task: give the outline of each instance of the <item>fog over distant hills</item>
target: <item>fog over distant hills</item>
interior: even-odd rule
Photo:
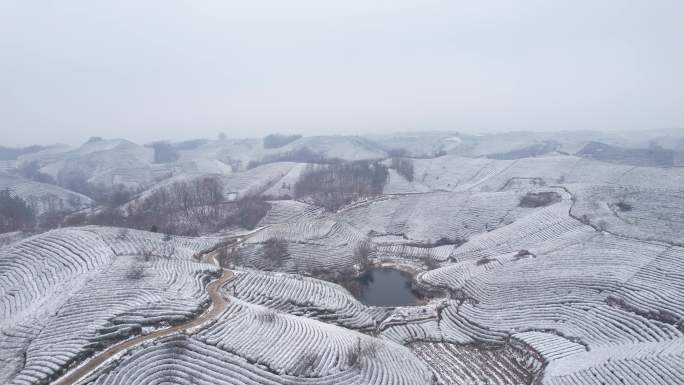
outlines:
[[[221,138],[139,144],[129,140],[93,137],[84,144],[2,149],[0,165],[0,383],[17,384],[430,384],[525,385],[677,384],[684,375],[684,145],[684,134],[676,129],[638,132],[514,132],[480,135],[446,132],[319,136],[274,134],[261,138]]]

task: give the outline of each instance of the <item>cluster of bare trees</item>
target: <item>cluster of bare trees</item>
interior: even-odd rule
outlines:
[[[219,216],[221,204],[224,200],[223,189],[220,183],[217,179],[209,177],[205,177],[189,181],[177,181],[168,186],[159,189],[143,200],[142,207],[144,211],[155,213],[175,213],[182,217],[188,221],[212,220]]]
[[[354,296],[359,297],[362,291],[364,283],[364,278],[371,264],[371,256],[375,249],[374,244],[367,240],[357,243],[353,250],[353,265],[346,268],[329,270],[330,269],[319,269],[307,271],[307,273],[316,278],[335,283],[343,287]]]
[[[166,163],[173,162],[177,160],[179,156],[177,151],[175,147],[171,143],[164,141],[155,142],[146,147],[151,147],[154,151],[154,163]]]
[[[0,190],[0,232],[6,232],[19,230],[28,231],[39,229],[47,230],[61,226],[68,213],[73,207],[77,207],[78,202],[74,202],[71,207],[65,206],[65,202],[57,195],[50,193],[39,196],[30,196],[24,199],[15,194],[10,189]]]
[[[34,226],[36,220],[34,210],[28,205],[26,201],[12,193],[8,188],[4,190],[0,190],[0,232],[7,232],[27,229]]]
[[[295,198],[311,197],[320,205],[331,211],[336,210],[358,197],[381,194],[388,178],[388,168],[378,161],[339,162],[325,165],[308,165],[294,186],[294,194]]]
[[[520,199],[519,206],[529,208],[544,207],[561,201],[562,197],[557,192],[551,191],[547,191],[543,192],[529,192]]]
[[[283,239],[272,237],[265,241],[262,249],[265,260],[269,263],[272,268],[277,268],[283,265],[283,259],[288,256],[287,242]]]
[[[128,206],[125,216],[130,227],[152,229],[172,234],[185,235],[196,235],[207,232],[212,232],[230,226],[237,226],[252,230],[266,214],[271,206],[263,199],[257,196],[246,196],[234,202],[225,201],[222,184],[214,177],[205,177],[187,181],[178,181],[157,190],[142,200],[142,203]]]
[[[156,190],[137,204],[129,205],[125,216],[130,223],[129,227],[152,229],[172,234],[189,235],[197,235],[202,232],[215,228],[225,222],[227,208],[224,204],[223,188],[220,182],[215,178],[206,177],[185,181],[178,181]]]
[[[64,226],[99,225],[132,228],[178,235],[198,235],[202,233],[211,232],[230,226],[237,226],[252,230],[267,213],[271,206],[262,198],[257,196],[248,196],[236,201],[228,202],[224,200],[222,184],[214,177],[204,177],[186,181],[179,181],[158,189],[138,201],[130,201],[135,193],[121,186],[115,186],[101,196],[101,207],[90,213],[83,212],[69,213],[81,203],[75,201],[66,206],[64,201],[54,194],[49,194],[25,200],[13,195],[7,190],[0,195],[0,231],[4,232],[18,230],[49,229]],[[40,216],[36,217],[36,212],[43,212]]]
[[[413,162],[410,158],[396,157],[391,159],[391,168],[396,170],[396,171],[410,182],[414,180],[414,171]]]
[[[401,175],[409,181],[413,181],[414,177],[414,172],[413,161],[409,158],[410,154],[408,150],[401,148],[399,149],[393,149],[388,151],[388,154],[391,160],[390,163],[390,168],[395,170]]]

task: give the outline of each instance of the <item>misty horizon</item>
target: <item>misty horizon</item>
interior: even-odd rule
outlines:
[[[197,140],[216,140],[224,134],[226,140],[260,140],[269,135],[299,135],[306,138],[317,137],[354,137],[393,136],[400,137],[405,136],[456,135],[468,137],[481,137],[505,135],[531,135],[547,137],[554,137],[555,135],[588,133],[592,134],[605,135],[614,139],[615,134],[628,136],[634,134],[657,135],[674,135],[678,137],[680,132],[680,128],[655,128],[642,130],[592,130],[588,129],[566,130],[513,130],[509,131],[505,130],[482,132],[469,132],[465,130],[436,130],[392,131],[377,133],[334,133],[330,134],[316,133],[303,134],[294,130],[286,132],[266,131],[263,135],[241,136],[232,136],[229,132],[221,131],[212,136],[186,136],[151,138],[144,140],[136,140],[132,138],[118,136],[92,135],[85,136],[79,140],[68,142],[64,141],[50,142],[43,142],[39,140],[31,142],[14,144],[5,142],[0,143],[0,147],[13,148],[24,148],[32,146],[61,146],[78,147],[93,139],[112,140],[125,140],[140,145],[145,145],[162,142],[179,143]]]
[[[684,31],[682,0],[494,0],[483,2],[456,0],[249,0],[74,0],[0,1],[0,384],[357,385],[662,385],[683,384],[684,368]]]
[[[6,55],[0,63],[0,125],[4,134],[3,145],[79,143],[91,136],[120,137],[142,143],[162,139],[176,141],[225,133],[231,137],[260,137],[272,132],[327,135],[446,130],[478,134],[507,131],[640,130],[664,127],[684,128],[684,74],[684,55],[680,47],[684,27],[679,21],[684,4],[676,1],[624,1],[555,3],[532,1],[516,4],[503,1],[485,4],[440,1],[379,3],[356,1],[323,4],[304,0],[283,4],[266,0],[248,3],[211,1],[198,5],[180,2],[46,3],[7,2],[0,7],[0,43]]]

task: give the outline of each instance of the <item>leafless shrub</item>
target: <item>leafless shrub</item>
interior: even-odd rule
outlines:
[[[632,210],[633,209],[632,205],[624,201],[619,201],[621,202],[618,202],[614,205],[622,212],[627,212]]]
[[[422,263],[425,265],[428,270],[431,270],[439,268],[440,266],[439,262],[437,261],[433,258],[429,256],[428,256],[421,258]]]
[[[579,221],[586,225],[590,225],[591,223],[589,216],[587,214],[583,214],[579,219]]]
[[[562,197],[557,192],[549,191],[543,192],[529,192],[523,196],[520,200],[519,205],[521,207],[531,208],[544,207],[561,201]]]
[[[257,319],[260,323],[265,324],[270,324],[274,322],[276,318],[276,313],[273,311],[269,309],[262,309],[264,310],[258,312],[256,316]]]
[[[146,245],[141,248],[140,253],[141,258],[142,256],[143,261],[148,262],[153,258],[154,254],[154,253],[152,249],[149,245]]]
[[[483,257],[476,261],[476,265],[479,266],[487,264],[493,261],[494,261],[494,259],[486,257]]]
[[[512,260],[515,261],[528,257],[535,257],[535,255],[529,251],[525,249],[521,249],[513,256]]]
[[[144,266],[138,263],[133,263],[135,264],[131,265],[127,272],[126,271],[125,277],[130,280],[140,280],[144,275]]]
[[[361,342],[361,338],[357,338],[356,343],[351,348],[347,354],[347,362],[349,366],[350,367],[354,367],[358,368],[360,365]]]
[[[374,360],[377,359],[377,355],[380,348],[377,342],[373,341],[370,341],[364,344],[361,344],[360,358],[366,358],[370,360]]]
[[[166,259],[170,259],[174,256],[176,252],[176,248],[174,244],[170,242],[165,244],[159,256],[162,258]]]
[[[314,370],[319,359],[317,354],[312,351],[308,351],[303,353],[297,365],[293,369],[293,373],[295,376],[304,377],[309,376],[313,370]]]
[[[363,341],[359,338],[357,342],[349,352],[347,357],[347,361],[350,367],[360,367],[364,359],[367,361],[372,361],[377,359],[377,355],[380,348],[378,344],[374,341]]]
[[[232,243],[225,242],[225,245],[221,246],[217,249],[217,253],[216,258],[218,262],[221,267],[230,268],[240,263],[240,253],[239,248]]]
[[[599,231],[606,231],[608,228],[608,223],[604,220],[599,220],[596,225],[596,229]]]
[[[263,245],[263,255],[266,260],[274,267],[278,267],[282,265],[283,260],[288,254],[287,242],[285,240],[273,237],[265,241]]]
[[[437,240],[433,242],[410,243],[406,243],[407,246],[417,247],[424,248],[431,248],[448,245],[452,245],[459,246],[467,242],[467,239],[462,238],[458,237],[442,237]]]

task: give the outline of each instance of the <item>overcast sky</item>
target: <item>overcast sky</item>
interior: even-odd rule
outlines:
[[[241,137],[277,132],[340,134],[421,130],[454,130],[488,132],[509,130],[628,129],[684,127],[684,0],[591,0],[445,1],[205,0],[107,0],[51,1],[1,0],[0,13],[0,145],[21,145],[33,143],[80,143],[92,135],[126,138],[140,142],[156,139],[179,140],[200,137],[215,137],[218,132]]]

